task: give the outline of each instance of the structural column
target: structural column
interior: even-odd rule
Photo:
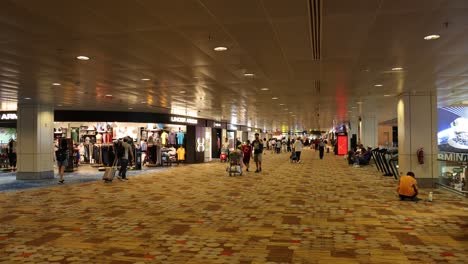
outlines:
[[[437,99],[435,95],[415,95],[403,94],[399,96],[397,105],[398,125],[398,146],[399,168],[400,174],[405,174],[409,171],[413,171],[418,181],[418,185],[422,187],[432,187],[438,178],[437,157]],[[417,150],[422,147],[424,151],[424,164],[418,163]]]
[[[18,105],[17,137],[18,139],[17,148],[18,161],[17,164],[18,170],[16,176],[18,180],[32,180],[54,178],[53,157],[54,152],[53,145],[53,132],[54,112],[52,107],[40,105]]]
[[[378,126],[376,117],[370,116],[363,116],[362,119],[361,134],[362,132],[361,142],[364,146],[365,147],[370,146],[374,148],[378,145]]]

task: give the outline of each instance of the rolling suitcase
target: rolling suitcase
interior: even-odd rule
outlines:
[[[115,176],[115,174],[117,170],[117,165],[118,159],[116,158],[113,163],[111,167],[105,168],[105,171],[102,179],[103,179],[104,182],[112,182]]]

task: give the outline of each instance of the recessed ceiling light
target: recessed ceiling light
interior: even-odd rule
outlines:
[[[386,94],[385,93],[384,97],[390,97],[392,95]]]
[[[376,84],[373,86],[378,87],[382,87],[384,85],[380,84]]]
[[[145,81],[150,81],[150,79],[148,78],[143,78],[140,80]]]
[[[285,105],[281,103],[281,104],[278,105],[283,106]]]
[[[277,97],[272,97],[273,100],[277,100],[279,98]]]
[[[244,73],[244,76],[248,77],[252,77],[255,75],[252,73]]]
[[[60,86],[62,84],[58,83],[52,83],[53,86]]]
[[[183,94],[187,92],[185,91],[180,91],[179,93]]]
[[[130,110],[134,109],[130,107],[131,108],[127,108]]]
[[[294,112],[289,112],[291,114]]]
[[[268,91],[270,89],[268,88],[261,88],[262,91]]]
[[[113,95],[109,94],[107,94],[106,97],[113,97]]]
[[[364,102],[361,101],[359,101],[355,103],[359,104],[362,104]]]
[[[146,101],[141,101],[141,104],[146,104]]]
[[[286,108],[284,110],[286,111],[290,109]]]
[[[433,35],[429,35],[424,37],[425,40],[434,40],[440,38],[440,35],[434,34]]]
[[[63,105],[60,104],[56,106],[60,107]]]
[[[391,69],[393,70],[391,71],[399,71],[404,69],[401,67],[396,67]]]
[[[215,47],[214,50],[217,51],[225,51],[229,48],[222,46],[217,46],[219,47]]]
[[[86,56],[77,56],[76,58],[80,60],[89,60],[90,58]]]
[[[30,97],[26,97],[23,99],[27,100],[31,100],[31,98]]]

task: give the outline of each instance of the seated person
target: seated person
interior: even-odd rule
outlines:
[[[400,200],[408,199],[415,200],[419,200],[416,196],[418,195],[417,182],[415,178],[415,174],[413,172],[409,171],[406,176],[401,176],[399,182],[397,189],[398,195],[399,193]]]
[[[363,148],[361,149],[361,153],[358,157],[359,161],[359,164],[364,165],[368,165],[370,161],[372,154],[370,146],[366,151],[365,148]]]

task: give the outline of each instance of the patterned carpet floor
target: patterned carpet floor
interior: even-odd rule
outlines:
[[[91,182],[0,193],[0,263],[220,263],[468,263],[468,199],[441,190],[422,190],[420,202],[400,202],[395,194],[396,182],[391,178],[381,176],[373,166],[357,168],[348,166],[343,158],[327,154],[323,160],[318,159],[318,153],[307,149],[302,155],[303,164],[289,164],[288,154],[268,154],[264,156],[264,164],[262,173],[244,172],[243,176],[230,177],[226,171],[226,164],[217,162],[182,166],[168,170],[135,176],[127,182],[116,181],[110,184]],[[434,191],[433,203],[425,201],[429,191]]]

